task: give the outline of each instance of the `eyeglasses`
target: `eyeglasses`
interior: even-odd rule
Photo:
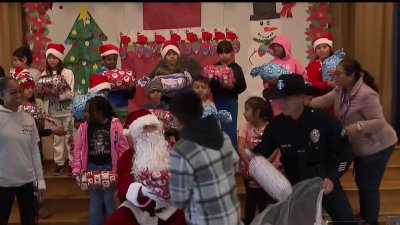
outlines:
[[[2,93],[12,95],[22,94],[23,92],[23,90],[21,89],[15,89],[11,90],[8,91]]]

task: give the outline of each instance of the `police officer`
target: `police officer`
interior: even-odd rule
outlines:
[[[276,116],[268,125],[263,133],[262,140],[253,150],[255,154],[261,154],[267,158],[271,155],[276,148],[280,148],[281,154],[280,159],[286,175],[292,185],[300,181],[318,176],[323,179],[324,196],[322,204],[325,209],[335,223],[341,221],[339,224],[353,224],[354,219],[351,207],[346,195],[340,183],[339,178],[347,169],[353,157],[349,148],[349,144],[347,136],[338,122],[328,113],[305,106],[304,102],[306,95],[312,95],[314,91],[314,87],[306,85],[302,76],[297,74],[285,74],[278,77],[277,85],[263,91],[264,98],[269,99],[277,99],[279,100],[282,113]]]

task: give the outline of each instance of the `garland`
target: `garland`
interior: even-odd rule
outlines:
[[[330,26],[333,22],[332,18],[331,7],[329,3],[325,2],[321,2],[317,3],[309,3],[311,4],[306,11],[309,16],[306,21],[311,21],[309,28],[306,28],[306,40],[310,42],[310,45],[307,45],[307,59],[312,60],[315,58],[315,53],[312,44],[313,39],[322,35],[331,33],[330,30]]]
[[[47,10],[52,9],[52,3],[24,3],[23,6],[27,14],[27,24],[26,39],[31,48],[32,52],[33,60],[32,64],[41,70],[45,69],[45,52],[48,44],[51,40],[48,36],[49,33],[48,26],[51,22],[49,15],[47,14]]]

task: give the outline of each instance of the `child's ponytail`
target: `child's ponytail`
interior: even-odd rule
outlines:
[[[270,121],[273,117],[273,115],[272,106],[270,101],[267,101],[260,97],[253,96],[253,97],[248,98],[245,103],[247,105],[254,111],[258,109],[259,111],[260,109],[260,118],[261,118],[266,121]]]

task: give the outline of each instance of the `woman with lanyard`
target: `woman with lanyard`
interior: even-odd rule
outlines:
[[[338,86],[333,90],[327,94],[313,99],[310,105],[316,108],[325,108],[334,107],[334,115],[342,124],[349,138],[353,152],[355,156],[354,163],[355,179],[359,192],[360,215],[363,220],[370,224],[378,224],[380,201],[380,195],[379,188],[386,166],[391,155],[398,140],[395,131],[385,120],[379,98],[378,89],[373,77],[366,71],[364,71],[356,60],[347,59],[340,62],[336,71],[336,82]]]

